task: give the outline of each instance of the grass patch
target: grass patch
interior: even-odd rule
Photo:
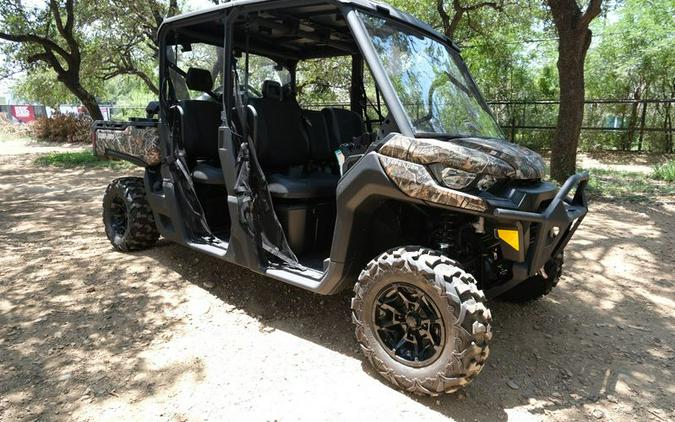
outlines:
[[[588,187],[589,192],[592,197],[596,197],[625,200],[637,202],[642,201],[651,201],[654,197],[675,195],[675,184],[655,180],[649,175],[643,173],[601,169],[589,169],[590,176],[591,176]]]
[[[51,153],[38,157],[35,161],[36,165],[47,166],[52,166],[64,168],[101,168],[124,169],[135,167],[132,164],[124,161],[117,161],[101,159],[93,155],[92,151],[81,151],[77,152],[65,152]]]
[[[661,165],[656,165],[653,169],[653,173],[652,171],[651,177],[657,180],[662,180],[668,182],[675,182],[675,159],[673,159]]]

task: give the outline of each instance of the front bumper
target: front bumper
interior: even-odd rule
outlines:
[[[503,244],[502,249],[506,258],[513,261],[513,279],[498,289],[503,292],[539,272],[549,260],[562,252],[586,215],[588,210],[587,200],[585,191],[589,178],[588,172],[584,172],[570,177],[563,185],[548,205],[540,212],[532,212],[503,208],[496,208],[491,212],[498,224],[510,225],[519,231],[522,240],[523,250],[516,251],[510,250],[508,245]],[[574,196],[569,196],[574,188]]]

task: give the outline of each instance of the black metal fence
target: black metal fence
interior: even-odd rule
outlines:
[[[617,150],[628,151],[673,152],[673,119],[675,112],[673,105],[675,99],[622,100],[605,99],[594,99],[585,101],[584,119],[579,147],[586,150]],[[508,137],[519,143],[539,149],[548,148],[556,127],[559,101],[549,100],[516,100],[512,101],[491,101],[490,105]]]
[[[673,120],[675,112],[674,99],[621,100],[605,99],[592,99],[586,101],[580,143],[580,147],[585,150],[608,150],[664,152],[672,153],[674,148],[673,139]],[[510,101],[490,101],[489,103],[506,136],[516,142],[537,149],[549,149],[556,126],[559,104],[557,100],[512,100]],[[350,105],[343,103],[317,103],[302,105],[305,109],[319,109],[327,107],[346,108]]]
[[[109,112],[110,120],[127,120],[132,117],[146,117],[145,107],[119,107],[113,106],[109,108]]]
[[[593,99],[585,101],[584,119],[579,147],[585,150],[609,150],[663,152],[670,153],[674,152],[673,131],[673,122],[675,111],[675,99],[617,100],[610,99]],[[555,130],[559,104],[557,100],[512,100],[508,101],[490,101],[489,103],[506,136],[518,143],[537,149],[548,149]],[[145,115],[145,107],[109,107],[110,120],[125,120],[131,117],[141,117]],[[302,105],[307,109],[320,109],[329,107],[348,108],[348,103],[313,103]]]

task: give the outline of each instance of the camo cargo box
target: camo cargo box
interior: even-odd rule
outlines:
[[[156,121],[148,119],[125,122],[116,122],[96,121],[92,127],[92,135],[94,154],[99,157],[126,160],[141,166],[154,166],[160,164],[159,133]]]

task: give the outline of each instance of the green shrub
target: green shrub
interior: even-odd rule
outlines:
[[[88,151],[67,152],[55,153],[51,153],[38,157],[35,161],[36,164],[43,166],[52,166],[66,168],[70,168],[83,167],[87,168],[96,167],[103,167],[119,169],[133,167],[130,163],[122,161],[116,161],[101,159],[93,155],[92,151],[88,150]]]
[[[33,125],[33,135],[37,140],[50,142],[85,143],[91,142],[90,131],[92,121],[90,117],[86,116],[79,116],[71,114],[54,113],[51,117],[40,117]]]
[[[675,182],[675,159],[671,159],[671,160],[661,165],[655,166],[651,175],[651,177],[657,180],[661,180],[669,182]]]

